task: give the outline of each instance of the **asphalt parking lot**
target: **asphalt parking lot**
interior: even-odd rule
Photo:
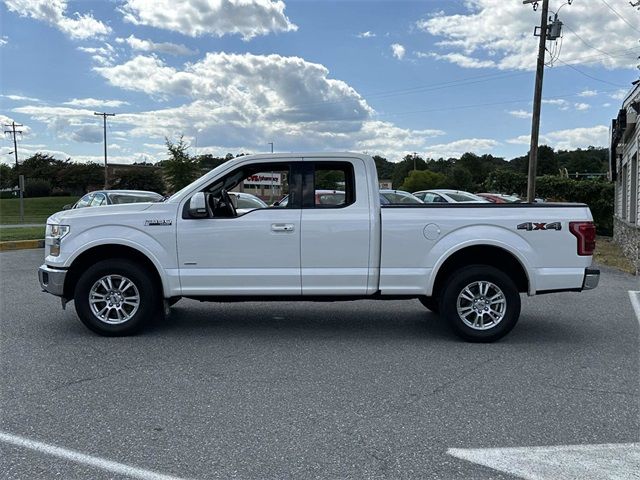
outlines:
[[[523,314],[515,331],[497,344],[479,345],[460,342],[435,315],[428,312],[416,301],[308,303],[209,304],[183,300],[174,307],[171,317],[154,325],[142,335],[126,338],[102,338],[91,333],[76,319],[72,304],[63,312],[58,299],[39,291],[36,270],[42,259],[42,250],[0,253],[0,318],[1,432],[140,469],[129,471],[130,477],[153,478],[227,479],[380,478],[504,479],[517,477],[449,455],[447,449],[610,444],[628,444],[640,441],[639,326],[627,292],[640,289],[636,277],[604,269],[600,287],[594,291],[523,298]],[[14,479],[126,479],[128,474],[0,440],[0,477]],[[638,473],[623,468],[621,478],[637,478]]]

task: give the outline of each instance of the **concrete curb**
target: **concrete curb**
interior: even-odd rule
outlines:
[[[0,242],[0,252],[16,250],[29,249],[44,248],[45,240],[23,240],[19,241],[8,241]]]

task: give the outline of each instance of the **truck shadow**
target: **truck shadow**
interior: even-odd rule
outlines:
[[[252,302],[236,304],[204,303],[183,300],[172,309],[168,318],[160,318],[148,325],[143,334],[157,335],[198,336],[230,336],[243,335],[260,337],[323,338],[374,338],[397,339],[409,338],[449,342],[461,342],[441,317],[412,302],[384,302],[381,309],[378,304],[367,301],[319,303]],[[562,319],[528,318],[524,314],[517,326],[499,343],[522,344],[569,344],[582,343],[588,334],[563,323]]]
[[[401,304],[397,310],[386,308],[383,311],[370,302],[293,303],[279,302],[229,304],[219,303],[202,304],[195,302],[182,301],[172,309],[168,318],[158,319],[145,329],[145,333],[162,335],[169,332],[173,335],[221,335],[288,336],[299,338],[304,337],[356,337],[360,338],[387,337],[395,338],[424,336],[447,340],[456,341],[456,337],[440,317],[418,305],[411,309]]]

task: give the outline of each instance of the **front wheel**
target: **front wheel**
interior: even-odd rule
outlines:
[[[514,282],[502,271],[490,266],[480,265],[473,265],[454,272],[448,280],[442,294],[440,304],[440,311],[447,320],[457,334],[466,340],[474,342],[491,342],[499,339],[511,331],[519,319],[521,304],[518,290]]]
[[[135,333],[158,313],[160,304],[160,298],[152,278],[147,270],[135,264],[119,259],[102,260],[88,268],[79,279],[75,291],[74,299],[76,311],[83,324],[96,333],[107,336],[121,336]]]

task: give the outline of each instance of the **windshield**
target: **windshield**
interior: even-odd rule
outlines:
[[[486,202],[487,200],[483,198],[473,194],[462,192],[449,192],[445,194],[453,200],[457,202]]]
[[[259,198],[253,196],[237,195],[237,209],[249,209],[266,208],[267,204]]]
[[[381,196],[385,198],[389,204],[419,204],[423,203],[420,199],[409,193],[401,191],[385,192],[381,192]]]
[[[108,196],[112,204],[142,203],[145,202],[157,202],[161,201],[164,197],[160,194],[152,193],[108,193]]]

